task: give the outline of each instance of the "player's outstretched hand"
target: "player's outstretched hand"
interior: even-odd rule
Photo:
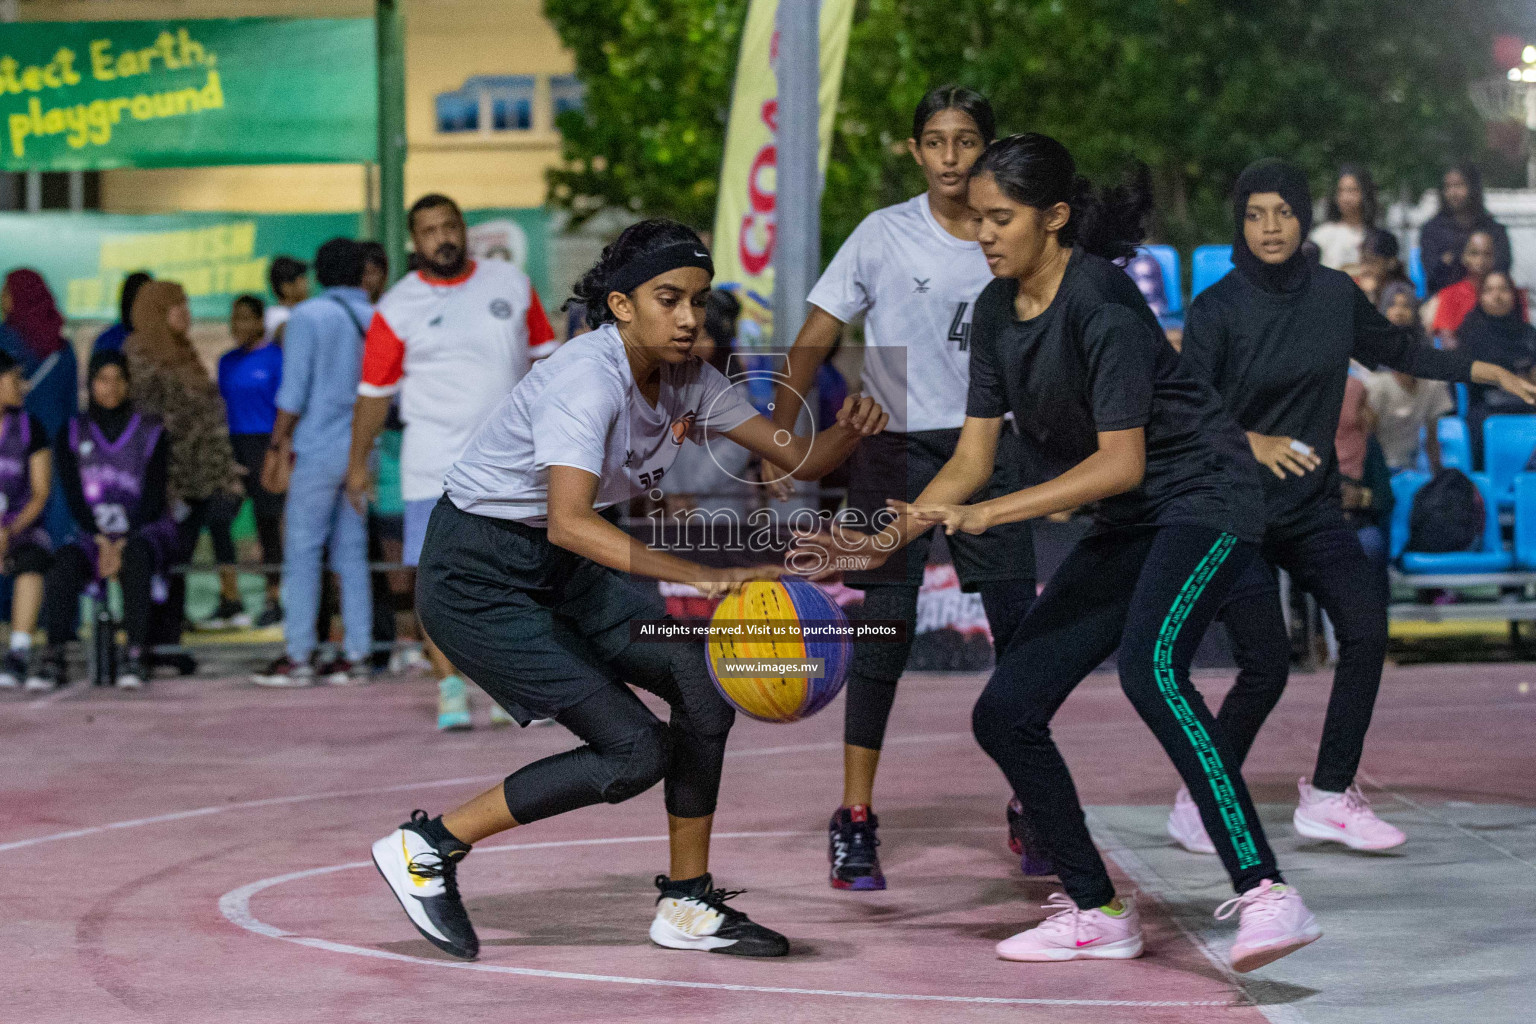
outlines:
[[[896,511],[912,518],[922,527],[942,525],[947,536],[959,532],[975,535],[984,532],[990,525],[985,512],[977,506],[957,504],[914,504],[888,498],[887,505]]]
[[[889,416],[874,399],[868,396],[848,395],[836,417],[837,425],[847,427],[856,431],[862,436],[870,436],[883,430],[888,422]]]
[[[1525,377],[1506,370],[1500,376],[1497,382],[1501,389],[1521,399],[1528,405],[1536,405],[1536,384]]]
[[[748,567],[716,570],[712,580],[694,582],[690,584],[706,598],[720,598],[737,591],[746,583],[755,581],[779,579],[786,571],[782,566],[767,564]]]
[[[808,533],[796,533],[785,558],[788,571],[814,581],[829,581],[847,571],[870,571],[882,565],[889,559],[891,551],[873,536],[835,523]]]

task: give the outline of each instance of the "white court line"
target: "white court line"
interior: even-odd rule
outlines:
[[[1262,1004],[1252,995],[1244,979],[1231,968],[1229,960],[1210,946],[1194,927],[1187,925],[1183,919],[1191,913],[1187,906],[1175,906],[1162,898],[1161,893],[1179,891],[1121,839],[1118,833],[1089,806],[1085,811],[1095,841],[1135,884],[1142,895],[1158,904],[1179,930],[1246,1000],[1245,1005],[1251,1005],[1274,1024],[1306,1024],[1306,1019],[1297,1007],[1281,1004]]]
[[[1466,828],[1405,795],[1389,787],[1363,772],[1358,772],[1359,778],[1363,779],[1374,788],[1389,795],[1401,803],[1492,849],[1498,853],[1536,872],[1536,864],[1523,858],[1475,831]]]
[[[370,788],[275,797],[216,805],[86,827],[0,844],[0,853],[63,840],[81,838],[110,831],[171,822],[194,817],[215,815],[236,811],[317,801],[377,795],[418,789],[484,783],[504,776],[500,775],[483,775]],[[843,742],[837,741],[820,743],[727,751],[726,758],[762,756],[843,748]],[[959,738],[970,738],[970,733],[943,733],[887,739],[887,744],[938,742]]]
[[[295,934],[259,920],[250,910],[250,900],[257,893],[277,885],[341,871],[373,867],[369,860],[310,869],[257,881],[228,892],[219,899],[219,910],[228,921],[252,933],[326,951],[426,966],[551,979],[642,986],[891,1001],[1009,1005],[1146,1008],[1250,1006],[1248,1002],[1226,1000],[1190,1001],[1162,1001],[1020,998],[914,994],[745,985],[591,974],[424,958]],[[543,842],[480,848],[482,852],[503,852],[560,847],[587,846],[667,841],[666,835]],[[716,833],[715,840],[820,836],[822,832],[788,831]],[[998,831],[997,827],[887,829],[902,832]]]

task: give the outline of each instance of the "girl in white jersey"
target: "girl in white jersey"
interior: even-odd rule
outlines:
[[[479,944],[458,893],[455,868],[472,844],[516,826],[600,802],[618,803],[664,780],[670,839],[670,872],[655,879],[661,894],[649,936],[660,946],[754,956],[783,956],[788,940],[725,904],[735,893],[714,887],[708,866],[709,840],[732,711],[710,683],[702,641],[633,642],[630,621],[665,617],[656,585],[629,576],[691,583],[710,595],[783,572],[775,565],[716,570],[646,547],[619,529],[608,514],[661,481],[682,443],[723,436],[803,479],[818,479],[848,457],[861,438],[882,430],[887,417],[873,399],[848,399],[834,424],[811,440],[776,430],[717,369],[692,356],[714,270],[707,250],[692,230],[669,220],[647,220],[621,234],[576,289],[595,331],[572,340],[530,371],[483,425],[445,479],[446,492],[429,521],[419,569],[417,605],[424,627],[445,654],[521,723],[546,716],[573,731],[586,745],[526,765],[495,787],[438,818],[421,812],[373,846],[373,860],[419,932],[454,957],[474,959]],[[672,706],[670,723],[662,723],[625,684],[650,690]]]
[[[889,430],[860,448],[851,461],[847,507],[875,533],[890,520],[887,499],[913,501],[953,455],[964,419],[970,362],[971,312],[992,275],[976,239],[976,217],[966,201],[969,169],[994,137],[994,114],[986,98],[970,90],[948,85],[927,92],[916,109],[908,149],[927,179],[927,192],[871,214],[853,231],[809,295],[810,313],[790,352],[788,373],[775,398],[775,420],[787,430],[793,427],[799,403],[847,322],[864,315],[863,387],[892,417]],[[837,889],[878,890],[887,887],[876,849],[878,820],[871,809],[875,776],[899,678],[907,667],[932,530],[923,532],[902,556],[876,571],[848,573],[846,583],[866,593],[855,615],[867,619],[906,621],[906,643],[856,644],[847,684],[843,795],[829,825],[830,884]],[[1033,599],[1036,573],[1030,524],[1017,521],[981,536],[954,536],[948,544],[963,591],[980,593],[997,652],[1002,652]],[[976,501],[1020,490],[1015,436],[1010,428],[1000,438],[994,470]],[[1011,842],[1026,874],[1051,873],[1021,818],[1010,810]],[[764,466],[764,479],[777,475]]]

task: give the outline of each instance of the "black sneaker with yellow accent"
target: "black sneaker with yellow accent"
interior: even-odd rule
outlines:
[[[713,887],[712,876],[707,873],[695,879],[674,881],[663,875],[656,876],[655,884],[660,892],[657,902],[657,914],[650,927],[650,938],[656,944],[667,948],[701,950],[717,953],[756,957],[779,957],[789,953],[789,941],[782,935],[755,923],[744,913],[725,905],[728,901],[741,894],[742,890],[727,890]]]
[[[425,811],[415,810],[410,821],[372,845],[373,862],[417,930],[437,947],[457,958],[473,961],[478,955],[479,943],[460,896],[456,880],[457,864],[472,847],[449,837],[446,841],[434,842],[427,834],[429,818]]]

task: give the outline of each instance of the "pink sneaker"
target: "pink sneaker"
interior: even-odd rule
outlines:
[[[1169,816],[1166,828],[1168,835],[1185,850],[1198,854],[1214,854],[1216,850],[1205,829],[1198,809],[1187,788],[1181,786],[1176,795],[1174,806]]]
[[[1053,893],[1044,908],[1057,911],[1036,927],[1017,934],[997,944],[996,950],[999,957],[1006,960],[1034,962],[1082,959],[1128,959],[1140,956],[1144,949],[1138,913],[1132,899],[1124,899],[1125,910],[1117,917],[1098,909],[1081,910],[1064,893]]]
[[[1297,950],[1321,937],[1322,929],[1293,887],[1266,879],[1257,886],[1223,903],[1214,914],[1218,920],[1226,920],[1240,909],[1241,915],[1237,938],[1230,951],[1231,965],[1236,972],[1245,973],[1266,965]]]
[[[1342,794],[1329,794],[1316,789],[1303,779],[1298,782],[1300,800],[1293,817],[1294,828],[1302,837],[1338,842],[1357,850],[1375,851],[1389,849],[1403,844],[1406,840],[1405,833],[1376,816],[1357,784],[1353,785]]]

